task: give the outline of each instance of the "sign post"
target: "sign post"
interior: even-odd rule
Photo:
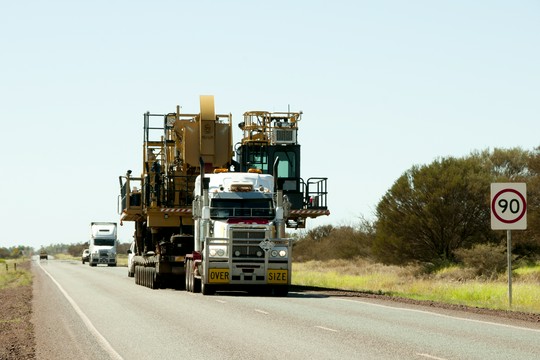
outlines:
[[[491,183],[491,228],[494,230],[507,230],[507,249],[508,271],[508,290],[509,306],[512,307],[512,268],[511,251],[512,247],[511,230],[525,230],[527,227],[527,212],[526,189],[526,183]]]

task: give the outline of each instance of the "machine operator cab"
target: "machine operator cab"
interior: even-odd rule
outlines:
[[[327,197],[327,191],[326,178],[310,178],[305,183],[300,174],[300,146],[297,140],[298,125],[302,112],[276,112],[252,111],[244,113],[244,121],[238,125],[243,132],[242,141],[236,145],[236,159],[242,173],[254,168],[259,170],[264,174],[269,174],[277,177],[283,184],[283,192],[290,203],[293,216],[287,222],[287,227],[305,227],[304,223],[307,212],[301,210],[313,210],[306,216],[311,217],[329,214],[326,201]],[[272,168],[277,158],[279,161],[276,169]],[[295,212],[298,216],[294,216]]]

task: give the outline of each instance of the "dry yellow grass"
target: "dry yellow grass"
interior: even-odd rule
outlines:
[[[27,285],[32,282],[32,276],[31,272],[25,269],[20,265],[22,261],[29,261],[27,260],[8,260],[0,263],[0,289]]]
[[[452,268],[444,269],[430,276],[420,276],[417,267],[407,267],[387,266],[359,259],[354,261],[334,260],[324,262],[314,261],[293,264],[292,284],[325,287],[385,294],[402,297],[495,309],[509,309],[506,275],[493,280],[475,279],[467,269]],[[535,270],[525,270],[517,271],[513,285],[513,302],[512,310],[540,313],[540,304],[537,300],[540,296],[540,282],[536,280],[540,273],[540,267]]]

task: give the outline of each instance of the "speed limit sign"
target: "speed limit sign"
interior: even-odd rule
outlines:
[[[491,228],[494,230],[525,230],[527,227],[527,212],[526,187],[526,183],[491,183]]]

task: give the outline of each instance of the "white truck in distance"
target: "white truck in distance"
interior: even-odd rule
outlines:
[[[113,222],[91,222],[91,237],[89,247],[90,254],[88,262],[90,266],[96,266],[99,264],[105,264],[109,266],[116,266],[117,264],[116,250],[117,234],[117,224]]]
[[[186,256],[186,287],[188,291],[197,291],[198,283],[202,293],[206,295],[221,289],[254,289],[279,296],[287,295],[290,283],[291,265],[291,240],[285,237],[283,195],[279,189],[274,194],[274,177],[268,174],[250,173],[223,172],[214,174],[203,175],[205,180],[201,185],[201,176],[197,177],[195,188],[196,195],[193,206],[193,213],[195,221],[195,253],[197,257]]]

